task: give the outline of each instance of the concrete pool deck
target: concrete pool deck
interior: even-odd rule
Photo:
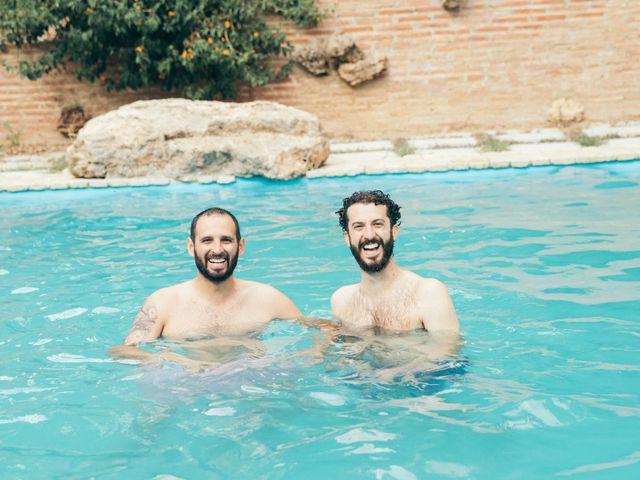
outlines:
[[[500,142],[509,149],[502,151],[485,151],[474,134],[458,133],[443,136],[407,139],[404,146],[405,152],[412,152],[401,156],[394,152],[394,143],[388,140],[361,142],[335,142],[331,144],[331,154],[323,166],[307,173],[306,178],[349,176],[364,174],[408,173],[493,168],[521,168],[530,166],[579,164],[640,159],[640,121],[614,125],[596,125],[582,130],[587,139],[600,138],[603,144],[597,146],[583,146],[567,140],[562,130],[550,128],[524,132],[518,131],[488,132],[494,140],[494,148]],[[0,191],[16,192],[21,191],[55,189],[166,185],[177,181],[168,178],[156,177],[91,179],[74,178],[66,169],[60,169],[65,157],[65,151],[36,155],[0,156]],[[232,183],[236,177],[225,175],[203,175],[196,178],[196,183]]]

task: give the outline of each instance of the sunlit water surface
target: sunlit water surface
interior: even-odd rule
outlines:
[[[426,478],[640,478],[640,162],[577,167],[348,178],[283,182],[247,180],[230,185],[181,185],[151,188],[0,194],[0,478],[185,478],[415,479]],[[107,348],[122,341],[141,302],[155,289],[192,278],[195,266],[184,250],[189,220],[198,210],[214,205],[227,207],[238,215],[248,245],[236,273],[241,278],[269,282],[290,296],[306,315],[330,318],[329,296],[338,286],[359,281],[356,264],[345,246],[334,213],[342,198],[356,189],[384,188],[402,207],[402,228],[396,247],[397,263],[422,275],[438,277],[448,285],[461,320],[465,343],[459,355],[434,371],[395,377],[377,375],[385,366],[350,350],[350,342],[330,347],[323,361],[295,353],[311,347],[318,331],[285,322],[274,322],[262,336],[266,355],[238,355],[221,368],[198,373],[172,363],[142,366],[117,363],[107,355]],[[430,340],[417,334],[410,337],[413,343]],[[161,341],[151,349],[171,347]]]

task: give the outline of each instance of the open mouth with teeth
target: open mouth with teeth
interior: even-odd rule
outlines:
[[[373,238],[362,239],[358,244],[350,243],[350,249],[360,268],[365,272],[373,273],[382,271],[388,263],[393,253],[394,242],[393,237],[388,238],[385,243],[381,238],[377,236]]]
[[[369,256],[374,256],[378,254],[382,249],[382,245],[380,242],[376,241],[368,241],[361,244],[360,249],[362,251]]]
[[[213,256],[207,258],[207,263],[208,265],[214,267],[212,268],[218,269],[223,267],[227,264],[228,258],[227,256]]]
[[[232,255],[228,252],[214,252],[210,251],[199,255],[194,255],[196,266],[201,275],[210,281],[216,283],[223,282],[232,275],[237,263],[238,255]]]

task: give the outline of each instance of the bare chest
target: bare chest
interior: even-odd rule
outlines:
[[[356,329],[375,329],[380,328],[388,330],[410,330],[423,328],[424,320],[419,309],[414,292],[410,291],[399,291],[376,297],[369,297],[356,292],[347,303],[341,319],[346,326]]]
[[[173,307],[166,320],[162,335],[166,338],[195,338],[215,336],[230,336],[243,335],[260,329],[270,321],[270,316],[263,311],[252,307],[249,301],[236,302],[221,306],[216,306],[196,301],[182,302],[182,303]]]

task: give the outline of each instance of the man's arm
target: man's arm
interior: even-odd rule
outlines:
[[[340,322],[344,322],[343,313],[347,302],[349,286],[343,286],[334,292],[331,297],[330,302],[332,314],[335,319]]]
[[[419,299],[423,320],[423,327],[430,332],[444,332],[459,333],[460,329],[458,320],[454,305],[447,288],[443,283],[435,279],[426,279],[422,282],[421,289],[421,294]]]
[[[329,320],[311,317],[305,317],[294,303],[284,294],[276,290],[277,294],[277,299],[274,303],[277,309],[277,314],[272,318],[291,320],[298,324],[317,329],[327,337],[322,341],[319,336],[310,349],[300,353],[307,356],[313,356],[322,357],[324,351],[327,347],[334,339],[336,335],[337,328],[335,324]]]
[[[165,348],[159,352],[148,352],[141,349],[134,345],[124,345],[124,344],[109,348],[109,355],[117,359],[135,360],[142,364],[153,363],[157,363],[166,360],[173,362],[182,364],[189,368],[196,370],[215,367],[218,363],[194,360]]]
[[[272,319],[279,319],[290,320],[302,317],[302,313],[298,308],[286,295],[274,288],[270,287],[272,295],[270,295],[269,302],[272,308]]]
[[[138,360],[142,362],[151,362],[160,360],[160,355],[139,349],[137,345],[141,343],[151,341],[159,337],[162,331],[163,324],[160,320],[158,305],[158,293],[154,292],[144,303],[138,312],[135,318],[132,326],[122,345],[109,348],[109,353],[112,357]]]
[[[402,366],[385,369],[379,373],[385,375],[391,375],[390,379],[400,374],[408,378],[415,373],[429,371],[429,362],[436,362],[456,356],[462,346],[459,323],[453,302],[445,285],[436,279],[422,279],[419,289],[418,303],[422,319],[423,326],[429,333],[427,341],[421,340],[419,346],[415,345],[414,351],[417,357]],[[439,368],[436,363],[430,368]]]
[[[140,343],[151,341],[157,338],[161,335],[163,329],[164,323],[161,319],[159,307],[159,293],[155,291],[144,303],[140,309],[134,321],[130,331],[124,341],[124,345],[136,345]]]
[[[165,360],[181,363],[191,368],[199,369],[205,367],[216,366],[212,363],[196,361],[166,349],[156,353],[148,352],[137,347],[138,344],[155,340],[161,335],[164,325],[164,319],[162,313],[164,297],[160,290],[149,296],[141,307],[123,344],[109,349],[109,353],[112,357],[138,360],[143,363],[154,362]]]

